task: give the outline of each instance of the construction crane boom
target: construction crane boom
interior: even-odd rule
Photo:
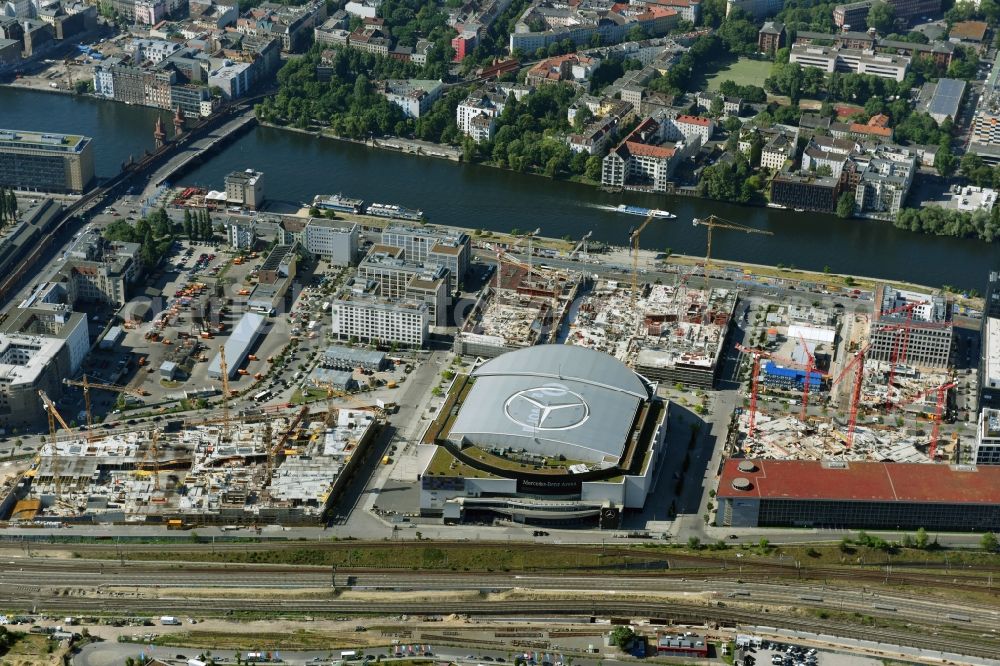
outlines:
[[[853,444],[853,438],[855,430],[861,391],[864,374],[864,364],[865,356],[872,345],[870,343],[859,350],[849,362],[844,367],[836,379],[834,379],[831,385],[836,385],[843,379],[852,368],[856,369],[851,394],[848,433],[846,443],[847,447],[851,448]]]
[[[87,375],[85,373],[80,380],[63,379],[65,385],[82,387],[83,391],[87,424],[87,438],[88,442],[93,442],[97,436],[93,431],[93,421],[90,394],[91,389],[105,390],[117,393],[122,393],[132,395],[139,397],[144,397],[150,395],[145,389],[109,384],[89,382]]]
[[[631,231],[629,238],[631,247],[632,259],[631,284],[631,293],[630,302],[634,309],[636,303],[638,292],[638,264],[639,242],[640,235],[655,217],[654,213],[650,212],[638,228]]]
[[[57,497],[61,494],[61,477],[59,461],[59,457],[56,452],[55,447],[57,442],[56,421],[60,424],[65,431],[72,433],[72,429],[63,418],[56,408],[55,404],[47,395],[44,390],[39,389],[38,394],[46,409],[52,445],[52,459],[51,466],[55,493]]]
[[[220,370],[223,394],[222,400],[223,414],[222,441],[228,440],[229,430],[229,400],[230,394],[228,370],[225,354],[225,348],[224,345],[220,347]]]
[[[774,235],[773,232],[722,219],[712,213],[706,218],[693,218],[692,222],[694,226],[702,226],[706,227],[707,235],[706,258],[705,263],[705,273],[707,278],[710,265],[712,244],[712,239],[713,229],[724,229],[744,232],[749,234]]]
[[[757,408],[758,380],[760,372],[760,359],[770,359],[791,367],[797,367],[802,365],[794,361],[771,353],[765,350],[746,347],[741,344],[737,344],[736,349],[751,356],[754,361],[752,372],[751,387],[750,410],[748,428],[748,439],[752,437],[755,427]],[[821,379],[828,378],[828,374],[816,370],[808,363],[806,369],[806,374],[803,384],[803,405],[807,405],[809,385],[816,375]],[[806,415],[805,407],[800,414],[800,420],[805,421]]]

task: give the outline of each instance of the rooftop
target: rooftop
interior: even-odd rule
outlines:
[[[743,498],[860,501],[910,502],[949,504],[1000,504],[1000,467],[912,464],[908,463],[747,460],[726,460],[721,476],[717,496],[728,498]],[[743,490],[736,489],[732,483],[742,484],[738,479],[745,479],[750,484]]]
[[[75,153],[81,152],[90,142],[92,138],[79,135],[52,133],[45,133],[22,130],[0,129],[0,147],[20,148],[58,152]]]

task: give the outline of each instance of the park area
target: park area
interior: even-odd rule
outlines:
[[[732,80],[741,85],[754,85],[762,87],[766,78],[770,75],[772,62],[768,60],[760,60],[748,58],[741,58],[722,64],[718,70],[705,76],[705,81],[709,90],[713,91],[718,90],[722,82],[726,80]]]

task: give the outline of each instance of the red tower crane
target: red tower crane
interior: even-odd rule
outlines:
[[[931,461],[935,461],[937,444],[940,434],[940,424],[942,419],[948,391],[957,386],[956,382],[952,381],[939,386],[933,387],[920,392],[906,400],[899,403],[899,406],[913,403],[922,398],[931,394],[936,394],[936,401],[934,421],[928,455]]]
[[[758,380],[760,372],[760,359],[765,358],[793,367],[802,365],[792,360],[771,353],[765,350],[750,348],[740,344],[736,344],[736,349],[751,356],[754,362],[752,370],[751,383],[750,409],[748,427],[748,439],[754,435],[757,408]],[[804,389],[803,404],[806,403],[809,384],[813,375],[817,375],[823,378],[830,376],[810,368],[804,382]],[[800,415],[800,420],[805,421],[805,410],[803,409]],[[807,364],[808,369],[811,364]]]
[[[900,362],[906,363],[909,333],[912,326],[912,316],[914,308],[927,304],[927,301],[915,301],[892,309],[880,314],[880,318],[905,312],[905,323],[893,326],[897,333],[894,339],[892,352],[890,354],[890,370],[888,380],[887,394],[891,397],[887,402],[887,411],[892,411],[891,389],[895,374],[896,365]],[[900,343],[902,337],[902,346]]]
[[[850,408],[847,439],[846,444],[848,448],[852,447],[858,411],[858,406],[864,374],[864,364],[865,356],[872,345],[868,344],[857,352],[851,361],[846,364],[839,375],[832,383],[832,385],[838,384],[847,374],[852,368],[856,369],[851,393]]]
[[[802,406],[800,414],[800,421],[805,422],[808,404],[809,390],[811,382],[812,374],[815,368],[815,360],[814,355],[810,352],[803,335],[799,332],[799,338],[807,358],[806,371],[806,378],[804,382],[803,391]]]

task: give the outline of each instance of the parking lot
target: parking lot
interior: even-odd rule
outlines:
[[[755,661],[755,666],[815,666],[878,666],[882,664],[881,660],[856,655],[825,651],[810,647],[787,643],[764,641],[760,647],[736,653],[752,657]]]

